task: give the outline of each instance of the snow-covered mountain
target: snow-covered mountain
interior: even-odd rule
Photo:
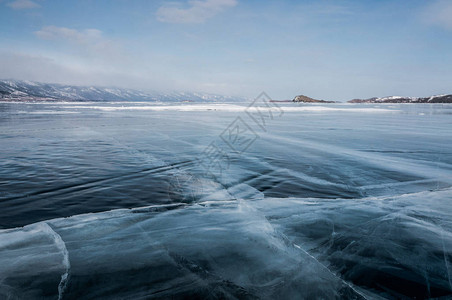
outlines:
[[[183,101],[204,102],[221,102],[242,101],[246,100],[245,98],[224,96],[211,94],[186,92],[173,92],[169,93],[147,92],[136,90],[111,87],[79,86],[43,83],[19,80],[0,80],[0,100],[7,101],[54,101],[58,100],[73,101],[164,101],[179,102]]]
[[[412,97],[392,96],[378,98],[376,96],[375,98],[363,99],[356,99],[348,101],[350,103],[452,103],[452,95],[446,95],[436,95],[428,97]]]

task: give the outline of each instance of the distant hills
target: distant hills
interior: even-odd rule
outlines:
[[[360,99],[354,99],[347,102],[350,103],[452,103],[452,95],[437,95],[429,97],[410,97],[394,96],[378,98]]]
[[[175,102],[228,102],[245,101],[245,98],[233,97],[203,93],[181,92],[162,93],[154,92],[145,92],[137,90],[111,87],[81,86],[42,83],[30,81],[16,80],[0,80],[0,101],[95,101],[152,101]]]
[[[112,87],[83,86],[41,83],[32,81],[14,80],[0,80],[0,101],[145,101],[168,102],[241,102],[249,100],[241,97],[234,97],[204,93],[188,92],[171,92],[167,93],[151,92],[146,92],[138,90]],[[377,98],[377,97],[366,99],[354,99],[347,102],[350,103],[452,103],[452,94],[446,95],[439,95],[428,97],[411,97],[393,96]],[[282,100],[274,102],[325,103],[336,103],[335,101],[319,100],[303,95],[298,95],[292,100]]]
[[[346,102],[351,103],[452,103],[452,95],[451,94],[447,95],[437,95],[429,97],[409,97],[395,96],[383,97],[379,98],[377,97],[366,99],[354,99]],[[312,103],[337,103],[334,101],[318,100],[302,95],[298,95],[292,100],[293,102]]]

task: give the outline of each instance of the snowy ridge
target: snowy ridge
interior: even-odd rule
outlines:
[[[374,101],[381,102],[382,102],[394,100],[409,99],[409,101],[416,101],[420,98],[415,97],[411,97],[395,96],[387,96],[389,97],[384,97],[378,98]]]
[[[428,97],[413,97],[397,96],[377,97],[366,99],[354,99],[347,102],[352,103],[452,103],[452,95],[444,94],[440,95],[435,95]]]
[[[42,83],[18,80],[0,80],[0,100],[13,101],[53,101],[57,100],[70,101],[159,101],[182,102],[229,102],[242,101],[246,98],[225,96],[205,93],[187,92],[172,92],[168,93],[150,92],[112,87],[78,86]]]

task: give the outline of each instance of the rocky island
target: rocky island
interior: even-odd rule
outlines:
[[[308,97],[304,95],[298,95],[291,101],[295,102],[312,103],[335,103],[335,101],[333,101],[319,100]]]

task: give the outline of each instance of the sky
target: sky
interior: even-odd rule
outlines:
[[[426,96],[452,93],[452,0],[360,1],[313,1],[199,0],[152,1],[148,0],[94,0],[60,1],[40,0],[0,0],[0,78],[80,85],[112,86],[157,91],[194,91],[253,98],[264,91],[273,99],[292,99],[295,95],[302,94],[318,99],[345,101],[350,99],[392,95],[411,96]]]

